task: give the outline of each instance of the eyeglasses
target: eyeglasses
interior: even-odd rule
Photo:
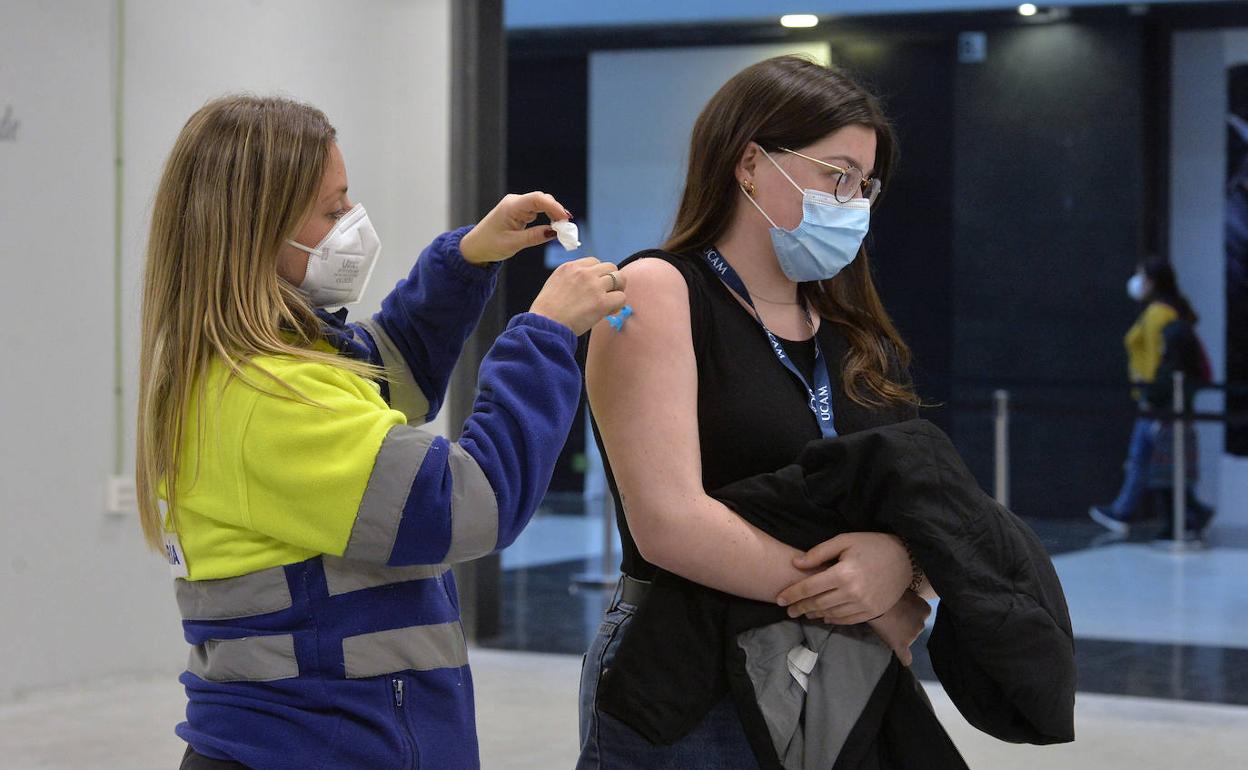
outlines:
[[[816,158],[811,157],[781,146],[781,150],[821,165],[839,173],[833,195],[840,202],[844,203],[859,197],[866,198],[872,205],[881,191],[881,181],[877,178],[866,178],[861,170],[855,167],[843,168]]]

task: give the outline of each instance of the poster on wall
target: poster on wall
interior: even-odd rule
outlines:
[[[1226,284],[1226,349],[1227,381],[1231,383],[1248,383],[1248,62],[1229,66],[1227,71],[1228,107],[1227,175],[1225,213]],[[1248,457],[1248,423],[1228,424],[1226,432],[1226,450],[1228,454]],[[1248,413],[1248,393],[1232,391],[1228,393],[1226,403],[1228,413]]]

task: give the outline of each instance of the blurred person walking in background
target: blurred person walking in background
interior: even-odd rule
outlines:
[[[1141,411],[1134,422],[1124,469],[1124,479],[1117,498],[1109,505],[1094,505],[1088,510],[1091,518],[1114,533],[1129,535],[1130,522],[1139,518],[1146,498],[1151,498],[1154,514],[1160,513],[1165,523],[1159,537],[1171,538],[1172,524],[1167,512],[1171,510],[1173,489],[1172,461],[1173,423],[1157,419],[1156,413],[1169,410],[1173,403],[1173,372],[1182,371],[1186,376],[1185,411],[1190,411],[1196,385],[1211,381],[1210,365],[1194,329],[1199,318],[1179,288],[1171,263],[1158,257],[1151,257],[1140,264],[1127,285],[1127,294],[1144,308],[1124,338],[1133,397]],[[1196,500],[1192,486],[1197,478],[1197,450],[1194,430],[1188,430],[1186,443],[1188,512],[1187,531],[1199,535],[1213,516],[1212,510]]]

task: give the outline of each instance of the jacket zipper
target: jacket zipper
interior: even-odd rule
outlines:
[[[407,749],[409,758],[408,767],[413,768],[418,768],[418,760],[414,738],[411,734],[404,708],[405,690],[405,680],[396,677],[391,680],[394,703],[403,741]]]

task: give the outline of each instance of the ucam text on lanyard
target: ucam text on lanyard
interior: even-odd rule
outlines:
[[[778,339],[765,324],[740,276],[715,248],[707,248],[703,253],[703,258],[720,279],[749,305],[781,364],[805,387],[809,396],[809,407],[814,414],[823,437],[832,438],[838,435],[834,426],[834,417],[831,400],[831,388],[830,379],[817,338],[813,338],[815,350],[814,381],[813,387],[794,364]]]

